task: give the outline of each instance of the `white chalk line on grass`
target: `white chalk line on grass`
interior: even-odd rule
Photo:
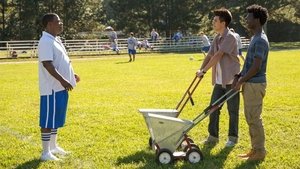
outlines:
[[[27,136],[22,134],[21,133],[6,126],[0,126],[0,131],[1,133],[5,133],[10,135],[24,142],[29,143],[29,144],[35,146],[37,146],[40,145],[33,141],[31,136]]]
[[[117,56],[113,55],[114,56],[110,56],[96,57],[92,57],[88,58],[90,57],[78,58],[72,58],[71,56],[70,60],[72,61],[76,60],[74,61],[82,61],[99,60],[108,60],[113,58],[114,59],[122,59],[126,58],[126,60],[128,56],[127,55],[125,56],[126,55],[121,56]],[[33,61],[11,61],[9,62],[5,61],[1,62],[0,60],[0,65],[3,64],[1,65],[10,64],[21,64],[32,63],[36,63],[39,61],[35,60]],[[142,56],[138,56],[141,57],[149,57],[146,55]]]
[[[120,56],[116,57],[105,57],[99,58],[101,57],[97,58],[70,58],[72,62],[74,60],[78,61],[82,61],[97,60],[105,60],[113,58],[124,58],[125,56]],[[33,63],[37,63],[38,61],[36,60],[34,61],[13,61],[7,62],[5,61],[1,62],[0,60],[0,65],[3,64],[1,65],[10,64],[20,64]],[[127,57],[127,54],[126,56]]]
[[[17,131],[6,126],[1,126],[0,124],[0,133],[4,133],[8,134],[13,137],[14,137],[21,141],[29,144],[33,146],[41,146],[41,143],[38,143],[33,140],[31,136],[24,135]],[[76,162],[77,166],[80,166],[80,168],[91,167],[96,167],[96,166],[93,161],[90,160],[86,161],[83,160],[78,158],[74,158],[74,162]]]

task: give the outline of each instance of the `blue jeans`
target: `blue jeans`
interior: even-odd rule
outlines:
[[[234,141],[232,142],[237,142],[238,134],[239,111],[239,102],[240,98],[239,93],[227,101],[227,107],[229,114],[229,133],[228,131],[229,140]],[[210,136],[212,136],[216,138],[219,138],[219,119],[221,107],[210,115],[209,118],[209,124],[208,129]],[[231,89],[231,85],[226,85],[226,88],[222,88],[222,85],[215,84],[211,98],[211,104],[213,103],[226,93],[228,91]]]

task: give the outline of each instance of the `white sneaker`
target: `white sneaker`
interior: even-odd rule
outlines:
[[[59,159],[50,152],[46,153],[45,154],[43,153],[41,157],[42,162],[43,161],[47,161],[51,160],[55,161],[59,161]]]
[[[56,147],[55,149],[50,150],[52,154],[57,154],[55,155],[59,154],[57,155],[63,155],[63,156],[68,154],[68,152],[67,152],[61,148],[60,147]]]
[[[236,145],[236,143],[232,141],[228,140],[226,143],[225,147],[232,147]]]

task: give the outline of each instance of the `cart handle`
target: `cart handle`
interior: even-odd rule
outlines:
[[[214,112],[219,108],[227,101],[229,100],[238,93],[241,91],[237,91],[235,90],[231,89],[227,92],[221,97],[212,104],[207,107],[204,111],[193,120],[194,125],[196,125],[205,118],[209,115]]]
[[[190,100],[192,105],[194,106],[194,102],[192,96],[195,90],[202,79],[204,77],[201,77],[195,76],[193,80],[186,91],[182,97],[182,98],[178,104],[177,103],[176,110],[178,110],[178,114],[175,116],[178,117],[181,112],[184,108],[186,104],[188,101],[189,100]]]

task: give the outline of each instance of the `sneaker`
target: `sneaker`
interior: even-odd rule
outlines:
[[[219,139],[217,138],[212,136],[208,136],[208,138],[202,143],[205,145],[216,145],[219,141]]]
[[[60,147],[56,147],[55,149],[50,150],[52,154],[59,155],[63,155],[63,156],[68,154],[68,152],[67,152],[61,148]]]
[[[50,152],[46,153],[45,154],[43,153],[41,157],[41,160],[44,161],[58,161],[59,159]]]
[[[237,144],[236,143],[230,140],[229,139],[226,143],[225,147],[233,147]]]

